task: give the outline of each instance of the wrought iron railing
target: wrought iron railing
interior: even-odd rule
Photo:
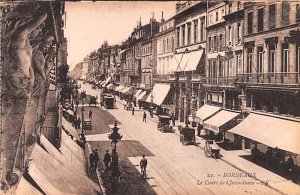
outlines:
[[[216,85],[220,85],[231,86],[235,85],[236,81],[237,81],[237,77],[235,76],[229,76],[227,77],[206,77],[202,79],[201,79],[204,84]]]
[[[256,84],[266,84],[285,85],[294,85],[299,84],[299,82],[300,74],[295,72],[277,72],[273,73],[248,73],[238,74],[238,78],[237,82],[241,83]]]

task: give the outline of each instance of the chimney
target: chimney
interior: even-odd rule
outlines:
[[[163,12],[162,10],[162,15],[161,22],[164,22],[165,20],[163,16]]]

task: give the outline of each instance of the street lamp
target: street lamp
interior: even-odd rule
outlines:
[[[111,165],[112,177],[119,177],[120,175],[120,173],[118,165],[118,161],[117,146],[117,142],[121,140],[123,136],[119,133],[118,132],[119,128],[117,126],[117,121],[115,121],[114,127],[112,129],[113,132],[112,133],[108,135],[108,137],[111,141],[112,144],[114,144],[114,148],[113,148],[111,156],[112,160]]]
[[[151,92],[150,99],[151,97],[151,101],[150,114],[151,118],[153,118],[153,98],[154,100],[153,92]]]

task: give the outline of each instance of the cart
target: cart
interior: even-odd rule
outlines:
[[[94,105],[96,107],[97,102],[97,98],[93,96],[90,96],[89,106]]]
[[[158,115],[159,122],[158,123],[158,130],[162,131],[163,132],[174,132],[173,128],[172,127],[171,125],[170,127],[170,123],[171,117],[166,115]]]
[[[86,130],[92,130],[92,126],[91,119],[87,118],[85,120],[84,118],[83,125],[83,129]]]
[[[180,140],[183,145],[194,144],[195,144],[195,129],[193,128],[191,128],[187,126],[182,128],[178,128],[180,133]]]
[[[114,108],[114,104],[115,100],[113,96],[111,95],[107,95],[103,97],[103,103],[105,108],[108,109],[113,109]]]
[[[216,144],[213,140],[207,140],[204,147],[204,152],[207,157],[211,157],[216,158],[214,159],[220,158],[220,147],[217,145]]]

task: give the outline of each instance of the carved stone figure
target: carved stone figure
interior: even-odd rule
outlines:
[[[16,21],[10,21],[8,26],[11,30],[8,35],[10,42],[8,48],[8,52],[10,60],[9,68],[7,71],[6,85],[8,95],[13,98],[25,98],[28,94],[33,86],[34,80],[34,75],[33,70],[31,65],[32,57],[32,47],[29,41],[30,36],[32,38],[37,36],[40,32],[42,28],[41,24],[44,22],[47,17],[47,14],[42,14],[41,16],[30,19],[20,19]]]

